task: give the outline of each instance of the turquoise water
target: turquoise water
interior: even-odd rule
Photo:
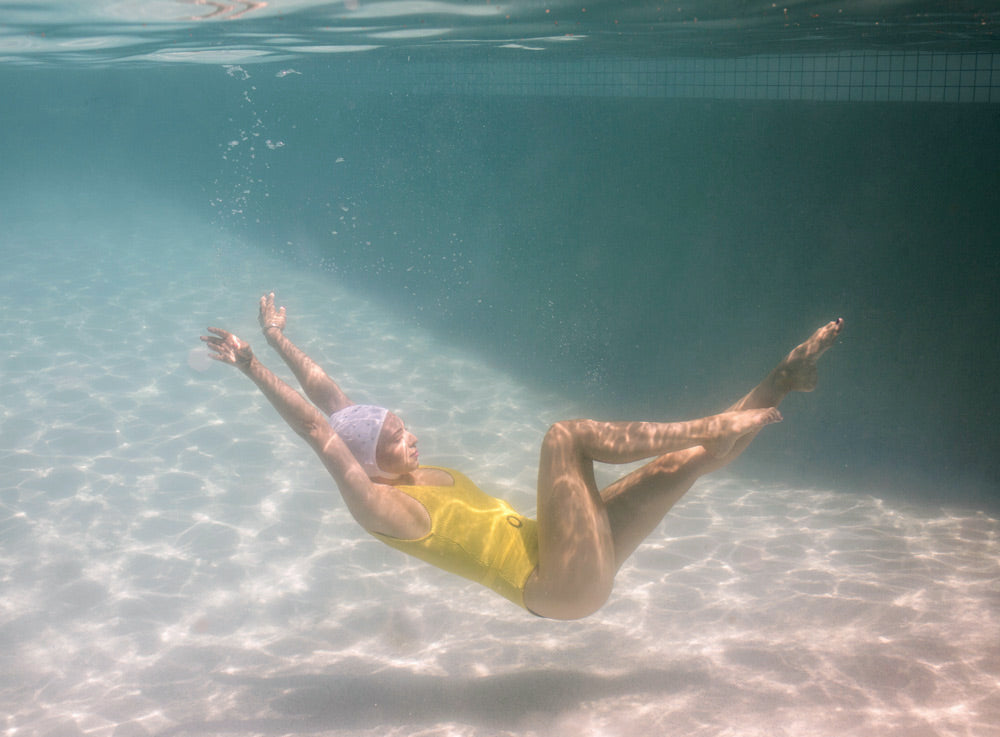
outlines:
[[[650,735],[998,735],[1000,659],[996,294],[999,158],[994,15],[902,3],[876,14],[867,6],[744,4],[736,16],[703,6],[501,3],[165,2],[0,4],[0,336],[0,727],[8,734]],[[256,298],[273,288],[290,312],[289,334],[358,397],[396,408],[419,435],[424,460],[456,467],[531,514],[539,439],[549,423],[568,416],[683,418],[719,410],[747,390],[795,343],[838,314],[848,328],[822,365],[818,392],[783,404],[784,424],[766,430],[736,465],[700,482],[624,568],[608,606],[581,623],[537,621],[491,594],[381,547],[353,524],[324,470],[243,377],[206,360],[197,336],[214,323],[251,340],[264,361],[287,376],[256,332]]]

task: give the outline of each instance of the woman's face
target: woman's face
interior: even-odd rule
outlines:
[[[405,428],[400,418],[390,411],[385,418],[376,449],[376,460],[380,468],[387,472],[398,474],[405,474],[417,470],[418,464],[417,438]]]

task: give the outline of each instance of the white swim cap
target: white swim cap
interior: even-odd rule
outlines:
[[[387,472],[379,467],[376,460],[376,452],[381,431],[388,413],[387,409],[374,405],[354,404],[329,415],[329,424],[351,451],[369,477],[396,478],[398,474]]]

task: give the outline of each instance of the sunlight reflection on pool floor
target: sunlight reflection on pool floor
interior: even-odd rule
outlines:
[[[166,217],[161,237],[131,251],[110,230],[103,241],[62,248],[40,231],[16,235],[16,255],[5,257],[1,334],[10,349],[3,364],[0,488],[0,701],[7,734],[159,734],[502,735],[989,735],[1000,721],[1000,527],[997,520],[971,510],[910,507],[879,499],[876,490],[793,489],[725,474],[702,481],[625,567],[608,606],[590,619],[566,624],[532,618],[496,596],[382,547],[353,524],[321,466],[241,376],[224,366],[188,363],[204,324],[222,324],[255,343],[264,362],[282,369],[256,334],[255,299],[271,287],[290,311],[289,333],[361,400],[377,399],[398,410],[418,432],[426,461],[456,466],[527,513],[532,511],[537,445],[548,422],[586,409],[534,392],[421,331],[403,331],[396,320],[321,274],[307,273],[231,245],[200,249],[167,238]],[[775,432],[793,431],[793,413]]]

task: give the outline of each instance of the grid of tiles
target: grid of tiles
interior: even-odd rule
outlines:
[[[1000,103],[1000,54],[925,52],[857,52],[820,55],[766,55],[724,59],[677,58],[669,59],[601,59],[558,61],[544,59],[516,61],[507,60],[466,64],[431,63],[408,65],[395,74],[396,81],[412,84],[412,92],[476,94],[792,100],[971,103]]]

